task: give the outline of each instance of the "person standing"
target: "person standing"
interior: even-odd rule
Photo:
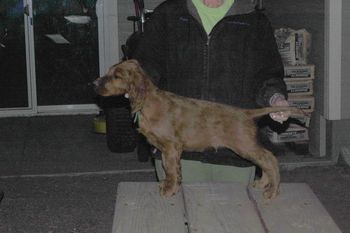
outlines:
[[[145,30],[134,53],[133,58],[137,59],[155,84],[160,88],[183,96],[207,100],[245,108],[252,108],[268,106],[288,106],[286,86],[283,80],[284,73],[282,61],[278,50],[270,22],[262,12],[255,9],[256,5],[254,0],[166,0],[157,7],[145,25]],[[183,177],[184,182],[189,181],[230,181],[238,179],[245,183],[250,183],[255,175],[255,167],[249,162],[239,157],[233,151],[223,148],[216,150],[209,150],[202,153],[184,152],[181,158]],[[270,115],[272,119],[281,123],[289,118],[289,112],[279,112]],[[161,179],[164,175],[161,166],[159,151],[154,154],[157,173]],[[250,168],[245,172],[241,172],[242,167]]]

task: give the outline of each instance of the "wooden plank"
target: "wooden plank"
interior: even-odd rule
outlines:
[[[263,200],[261,192],[263,192],[254,189],[250,189],[253,197],[256,201],[258,208],[261,213],[262,218],[266,225],[268,232],[273,233],[342,233],[338,227],[307,184],[301,183],[293,183],[287,184],[285,183],[280,186],[281,193],[277,198],[268,203]]]
[[[118,184],[117,198],[113,224],[112,233],[183,233],[187,232],[187,227],[185,226],[183,201],[181,193],[170,198],[164,198],[160,197],[159,192],[158,183],[148,182],[127,182]]]
[[[185,201],[185,209],[187,213],[189,232],[202,233],[225,233],[229,232],[242,233],[263,233],[265,232],[252,202],[248,199],[246,186],[242,184],[236,183],[197,183],[195,184],[183,184],[183,189]]]

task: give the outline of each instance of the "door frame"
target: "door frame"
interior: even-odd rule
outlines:
[[[23,8],[27,7],[27,14],[23,13],[24,21],[25,36],[26,60],[27,77],[28,100],[28,107],[0,108],[0,117],[13,117],[24,116],[47,115],[60,115],[83,114],[95,114],[99,112],[99,107],[95,104],[83,104],[61,105],[38,105],[37,100],[37,92],[35,64],[34,32],[33,19],[33,0],[23,0]]]

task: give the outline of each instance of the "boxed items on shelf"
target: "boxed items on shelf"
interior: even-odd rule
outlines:
[[[314,91],[315,65],[311,64],[308,64],[308,57],[311,46],[311,34],[305,29],[296,30],[289,28],[281,28],[275,30],[275,36],[277,44],[284,66],[284,79],[287,89],[289,105],[300,108],[306,113],[310,113],[314,111],[315,104]],[[272,143],[297,143],[302,142],[307,144],[309,139],[308,130],[310,123],[311,114],[303,116],[291,116],[290,127],[284,132],[279,134],[271,130],[267,130],[267,135]]]
[[[293,96],[308,95],[312,95],[313,93],[313,80],[307,80],[295,81],[285,80],[285,84],[286,82],[288,96]]]
[[[292,81],[293,80],[307,80],[314,79],[315,77],[315,65],[311,65],[313,64],[309,65],[284,65],[284,79]]]
[[[309,113],[314,112],[315,100],[314,96],[289,96],[288,98],[288,102],[290,106],[297,107],[303,110],[304,112]]]
[[[284,65],[285,76],[284,79],[287,87],[289,105],[301,108],[305,113],[310,113],[314,111],[315,104],[314,91],[315,66],[316,65],[297,65],[296,66],[290,65]],[[305,127],[309,127],[310,124],[311,114],[308,114],[304,116],[299,115],[295,116],[290,116],[298,122],[296,123]]]
[[[290,117],[292,121],[297,121],[297,123],[295,124],[301,125],[305,127],[309,127],[310,125],[311,118],[311,114],[307,114],[305,115],[291,115]]]
[[[275,36],[278,48],[282,58],[284,64],[295,65],[306,65],[308,62],[308,56],[311,45],[311,34],[304,29],[296,30],[289,28],[281,28],[275,30]]]
[[[288,96],[288,101],[290,106],[298,107],[308,114],[304,116],[299,115],[291,116],[290,126],[286,131],[279,134],[271,130],[267,129],[267,135],[272,143],[295,143],[305,145],[307,145],[309,139],[308,128],[310,124],[311,114],[314,110],[315,106],[314,89],[315,69],[315,65],[311,64],[308,64],[308,57],[311,46],[311,34],[305,29],[296,30],[289,28],[281,28],[275,30],[275,36],[277,44],[284,66],[284,80],[286,84]]]
[[[305,141],[309,140],[309,138],[308,129],[300,126],[298,125],[291,124],[289,128],[284,132],[279,134],[275,132],[270,129],[267,129],[266,132],[269,139],[272,143],[281,143],[288,142]]]

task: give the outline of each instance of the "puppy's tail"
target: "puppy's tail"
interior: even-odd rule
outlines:
[[[290,107],[286,106],[282,107],[274,106],[276,107],[269,107],[254,109],[246,109],[245,111],[246,113],[249,117],[254,119],[255,118],[261,117],[270,113],[279,112],[289,112],[293,115],[302,115],[302,116],[306,115],[304,111],[296,107]]]

